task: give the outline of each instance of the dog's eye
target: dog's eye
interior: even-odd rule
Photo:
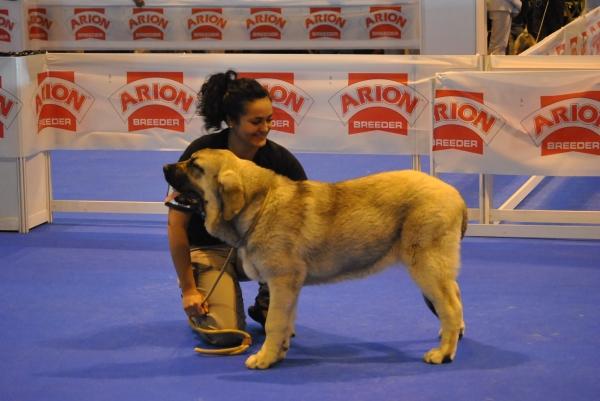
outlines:
[[[200,166],[196,164],[192,163],[192,168],[193,168],[198,172],[201,174],[204,174],[204,169]]]

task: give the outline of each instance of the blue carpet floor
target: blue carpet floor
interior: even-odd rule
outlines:
[[[201,341],[185,322],[167,244],[165,216],[57,214],[54,223],[36,227],[28,234],[0,232],[0,400],[462,400],[592,400],[600,398],[600,241],[586,241],[464,238],[459,283],[463,292],[466,332],[453,363],[436,367],[422,362],[423,353],[436,346],[439,324],[423,303],[420,293],[401,266],[363,280],[302,289],[296,331],[287,360],[266,371],[249,371],[243,366],[247,355],[229,357],[197,355],[193,350]],[[169,152],[53,152],[54,199],[92,199],[161,201],[166,191],[159,167],[177,156]],[[334,181],[394,168],[409,168],[406,158],[382,156],[298,155],[311,179]],[[527,202],[545,208],[559,208],[551,181]],[[468,200],[474,199],[471,176],[448,176]],[[589,191],[586,200],[568,204],[586,210],[598,210],[597,189]],[[253,321],[248,325],[255,342],[250,351],[257,352],[265,337]],[[258,284],[242,283],[246,305],[252,303]],[[505,187],[518,187],[523,180],[510,176],[499,180]],[[84,161],[94,173],[84,175],[78,167]],[[588,187],[593,178],[571,185]]]

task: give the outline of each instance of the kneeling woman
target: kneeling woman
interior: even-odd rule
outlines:
[[[293,180],[307,180],[306,175],[299,161],[285,148],[267,139],[268,134],[272,127],[273,109],[268,91],[254,79],[239,78],[234,70],[208,76],[198,95],[199,103],[197,113],[203,117],[208,133],[191,142],[178,161],[188,160],[196,151],[206,148],[228,149],[240,158],[250,160],[262,167],[270,169]],[[207,232],[201,214],[194,212],[183,197],[169,198],[168,233],[171,254],[181,287],[183,309],[198,327],[205,329],[232,329],[245,330],[246,323],[242,296],[239,282],[247,280],[240,262],[235,257],[231,259],[208,302],[203,304],[204,297],[215,281],[221,268],[227,259],[230,247]],[[260,284],[255,304],[248,308],[248,315],[264,327],[269,303],[269,292],[266,284]],[[202,334],[203,338],[214,345],[225,346],[239,345],[241,337],[229,334]],[[228,127],[223,129],[224,122]]]

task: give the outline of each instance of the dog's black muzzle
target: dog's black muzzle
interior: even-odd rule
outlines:
[[[171,187],[181,194],[175,198],[179,204],[186,205],[196,210],[203,210],[203,197],[195,191],[190,188],[190,181],[185,168],[185,162],[180,162],[178,163],[163,165],[163,171],[165,179]]]
[[[168,164],[163,166],[163,171],[165,179],[175,190],[182,193],[185,192],[185,181],[189,182],[187,175],[183,173],[182,167],[178,162],[173,164]]]

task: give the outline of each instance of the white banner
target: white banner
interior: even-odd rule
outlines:
[[[85,49],[91,50],[146,49],[174,50],[241,49],[392,49],[420,48],[420,0],[402,0],[398,3],[376,6],[345,4],[334,6],[326,4],[311,6],[309,2],[301,6],[278,6],[276,2],[259,2],[250,6],[230,5],[219,2],[156,2],[153,6],[148,1],[145,7],[138,7],[131,1],[107,5],[95,4],[91,7],[89,2],[59,2],[29,1],[24,3],[23,15],[26,22],[24,33],[26,49],[56,50]]]
[[[15,157],[20,154],[20,134],[19,115],[22,111],[23,104],[19,96],[19,86],[17,80],[17,68],[18,58],[0,58],[0,157]]]
[[[22,3],[13,1],[0,1],[0,52],[16,52],[24,50],[24,44],[23,40],[24,36],[22,13]]]
[[[43,62],[29,68],[22,94],[23,112],[23,153],[30,155],[40,151],[57,149],[160,150],[183,149],[193,140],[205,132],[202,119],[196,115],[196,95],[207,76],[233,68],[242,76],[255,78],[269,91],[274,107],[274,120],[270,138],[296,152],[380,154],[430,154],[432,79],[439,71],[479,69],[480,59],[476,56],[415,56],[291,55],[209,54],[41,54]]]
[[[436,171],[445,172],[521,175],[579,176],[600,176],[600,72],[588,71],[562,71],[558,72],[517,72],[455,73],[439,74],[436,79],[436,96],[434,110],[433,154]]]

